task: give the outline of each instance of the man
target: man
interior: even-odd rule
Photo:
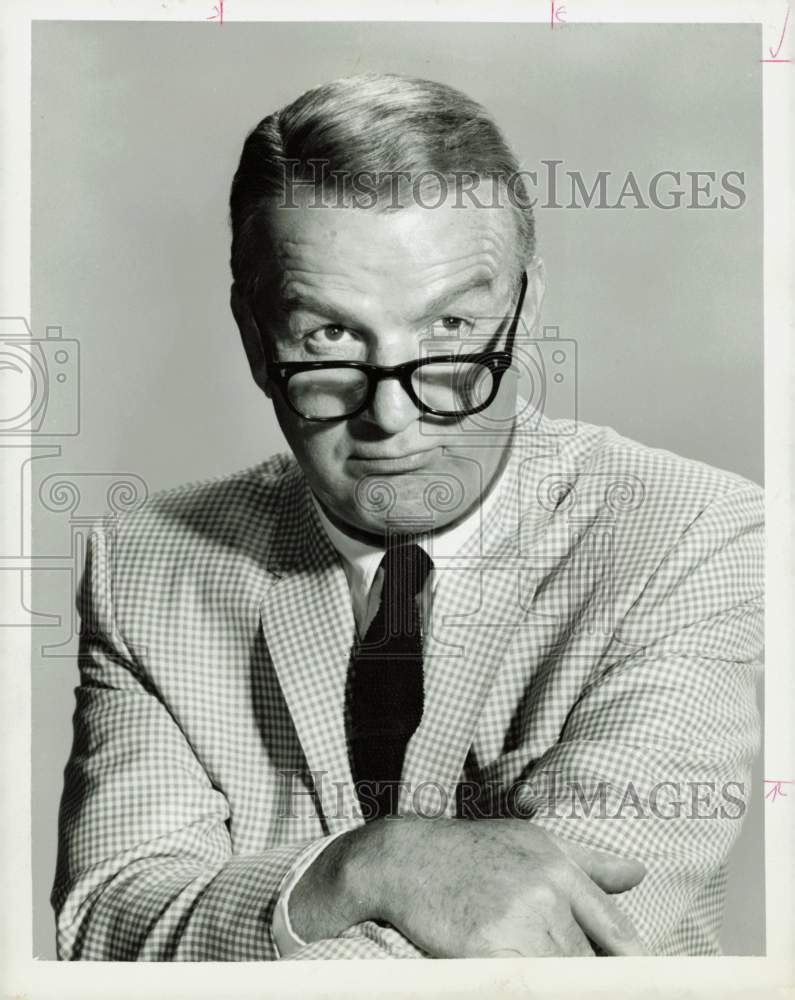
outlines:
[[[546,419],[528,373],[552,378],[533,361],[544,283],[529,205],[515,159],[485,110],[446,85],[395,76],[365,76],[318,87],[260,123],[246,140],[231,194],[233,307],[255,381],[271,399],[292,453],[225,479],[159,493],[133,514],[95,533],[79,595],[83,623],[73,751],[66,772],[55,889],[60,956],[74,959],[251,960],[279,958],[717,953],[726,860],[747,801],[750,762],[760,743],[754,688],[761,648],[761,490],[743,479],[624,439],[609,429]]]

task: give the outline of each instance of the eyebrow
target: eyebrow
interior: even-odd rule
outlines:
[[[492,289],[494,279],[474,276],[456,287],[439,294],[426,306],[426,317],[441,312],[445,306],[473,290],[486,289]]]
[[[282,299],[282,306],[286,311],[303,310],[316,312],[342,325],[357,326],[357,321],[353,315],[323,299],[310,293],[294,292]],[[473,290],[491,289],[494,279],[474,276],[454,288],[446,290],[435,297],[424,307],[423,320],[432,315],[437,315],[445,306]]]
[[[285,312],[296,311],[307,311],[326,317],[341,325],[356,325],[354,317],[343,309],[338,308],[329,302],[311,294],[294,293],[281,299],[281,307]]]

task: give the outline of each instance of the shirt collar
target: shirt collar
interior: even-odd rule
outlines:
[[[330,521],[313,493],[312,498],[322,526],[332,544],[346,563],[352,582],[361,587],[365,593],[369,592],[385,552],[384,547],[375,545],[350,536]],[[503,474],[501,471],[498,481],[494,484],[485,501],[475,507],[469,515],[457,524],[430,534],[417,536],[416,541],[432,559],[437,560],[454,557],[486,519],[497,502],[503,483]],[[435,583],[436,574],[432,574]]]

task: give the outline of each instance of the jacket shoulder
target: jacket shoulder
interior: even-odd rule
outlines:
[[[743,497],[760,503],[764,492],[760,485],[736,473],[625,437],[612,428],[578,423],[575,432],[562,439],[558,454],[561,469],[574,490],[578,501],[586,501],[588,507],[605,505],[616,512],[635,511],[642,518],[656,518],[664,511],[672,521],[690,521],[707,507],[723,498]]]
[[[173,554],[183,545],[196,549],[208,545],[229,545],[245,548],[256,538],[259,548],[273,529],[275,516],[284,506],[286,495],[300,473],[294,459],[289,454],[278,454],[257,465],[218,477],[183,484],[153,493],[135,509],[113,518],[111,523],[115,544],[126,549],[145,549],[153,559],[160,548]]]
[[[611,428],[585,424],[562,426],[557,422],[552,426],[558,435],[556,444],[539,463],[533,498],[528,489],[524,494],[544,512],[548,546],[565,545],[570,553],[580,552],[572,539],[608,537],[615,571],[622,579],[638,581],[646,579],[676,549],[695,564],[710,551],[744,538],[760,547],[764,520],[763,488],[738,474],[624,437]],[[525,517],[535,508],[525,509]]]

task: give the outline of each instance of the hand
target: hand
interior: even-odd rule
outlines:
[[[527,819],[429,820],[413,817],[372,822],[338,839],[319,857],[296,886],[290,903],[293,926],[307,940],[335,936],[348,926],[366,919],[385,920],[433,957],[593,956],[592,941],[610,955],[642,955],[647,953],[632,924],[608,896],[638,884],[646,873],[641,863],[584,847],[549,833]]]
[[[407,822],[401,831],[395,822],[386,834],[387,855],[401,855],[402,876],[390,882],[391,891],[386,892],[384,917],[422,949],[437,957],[593,955],[591,940],[612,956],[646,954],[632,923],[607,895],[632,888],[645,876],[645,869],[637,862],[588,849],[548,833],[531,821],[516,819],[468,821]],[[397,846],[389,850],[390,839]]]

